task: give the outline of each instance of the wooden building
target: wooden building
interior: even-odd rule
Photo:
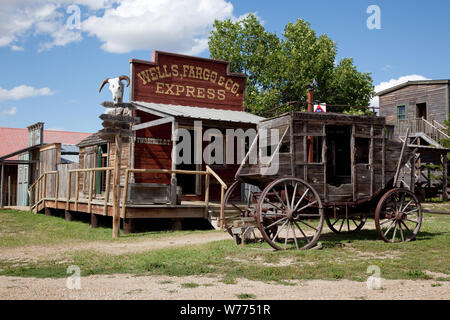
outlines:
[[[2,173],[1,174],[0,193],[0,206],[26,207],[29,205],[28,188],[44,172],[57,169],[57,165],[65,165],[78,162],[78,148],[74,145],[90,135],[89,133],[72,132],[53,130],[44,130],[44,123],[40,122],[25,128],[0,128],[0,161]]]
[[[395,134],[404,138],[408,129],[408,137],[410,148],[417,149],[418,155],[418,161],[417,163],[419,175],[417,178],[419,188],[425,188],[430,196],[435,195],[437,191],[437,187],[431,182],[431,176],[430,165],[438,165],[443,167],[443,171],[434,174],[442,174],[447,171],[447,156],[448,150],[441,144],[441,139],[449,138],[444,125],[444,121],[448,120],[450,107],[450,80],[426,80],[424,81],[410,81],[385,90],[378,93],[380,101],[380,116],[385,117],[387,124],[395,126]],[[447,200],[447,181],[441,186],[443,198]]]
[[[167,218],[173,220],[174,228],[179,228],[181,220],[187,218],[211,218],[214,208],[218,210],[227,184],[231,183],[240,164],[236,136],[243,136],[248,148],[251,138],[246,130],[251,129],[256,134],[256,126],[262,118],[244,111],[245,74],[230,73],[228,62],[164,52],[154,51],[152,61],[130,60],[130,105],[133,117],[138,117],[141,122],[129,127],[133,137],[122,145],[120,179],[121,216],[126,232],[133,232],[135,218]],[[45,207],[65,209],[69,217],[74,212],[83,212],[91,214],[93,227],[97,225],[98,215],[112,216],[112,178],[115,161],[115,143],[104,141],[100,132],[88,137],[79,143],[79,168],[68,172],[69,184],[76,180],[75,187],[67,187],[69,196],[58,202],[53,191],[50,201],[37,197],[37,211]],[[211,153],[216,161],[212,163],[205,161],[204,149],[220,138],[223,144],[223,157],[216,156],[216,151]],[[233,151],[233,161],[226,161],[226,153]],[[189,147],[180,152],[176,144],[184,144]],[[174,160],[178,157],[190,160],[178,163]],[[227,141],[226,134],[230,133],[231,141]],[[217,202],[210,206],[208,201]]]

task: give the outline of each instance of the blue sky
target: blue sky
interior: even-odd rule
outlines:
[[[285,25],[300,18],[309,22],[317,34],[325,34],[338,43],[338,57],[353,57],[359,71],[371,72],[378,89],[410,79],[450,79],[450,42],[448,36],[450,29],[450,0],[409,1],[355,0],[336,1],[320,0],[312,1],[200,0],[186,0],[182,2],[174,0],[18,0],[3,0],[0,12],[0,126],[15,127],[25,127],[38,121],[46,122],[46,128],[72,131],[95,132],[102,126],[98,116],[104,109],[98,103],[111,98],[108,90],[98,94],[98,86],[104,78],[129,73],[129,58],[150,59],[152,50],[160,50],[184,53],[208,57],[207,35],[215,18],[237,18],[251,12],[256,13],[267,30],[281,34]],[[381,29],[368,30],[366,22],[370,15],[366,11],[370,5],[378,5],[381,13]],[[74,11],[66,10],[74,3],[81,9],[80,24],[76,24],[77,20],[72,20]],[[67,28],[67,21],[76,22],[71,24],[74,28]]]

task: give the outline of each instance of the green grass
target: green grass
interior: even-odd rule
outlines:
[[[243,300],[254,299],[257,297],[254,294],[244,293],[240,294],[237,294],[236,296],[237,298]]]
[[[416,241],[408,243],[388,244],[379,240],[375,230],[363,229],[358,235],[347,235],[323,234],[320,240],[323,246],[323,250],[295,251],[272,251],[267,244],[250,243],[244,247],[235,245],[232,239],[200,245],[162,249],[113,256],[91,251],[79,251],[66,254],[57,260],[49,258],[36,262],[18,262],[0,260],[0,275],[6,275],[27,277],[58,278],[67,277],[66,268],[73,264],[80,267],[82,276],[98,274],[108,274],[123,273],[138,275],[201,276],[218,276],[224,283],[235,284],[238,278],[265,281],[273,281],[283,284],[289,280],[322,279],[334,280],[347,279],[365,282],[370,275],[367,271],[368,266],[377,265],[381,270],[381,277],[385,279],[432,279],[425,271],[450,275],[450,216],[426,214],[422,229]],[[91,240],[113,241],[109,230],[90,229],[83,223],[81,228],[76,222],[66,222],[62,219],[26,213],[8,213],[0,212],[1,230],[11,230],[8,226],[13,224],[17,239],[10,242],[25,245],[34,244],[22,230],[29,230],[35,221],[37,231],[42,237],[38,243],[46,243],[59,238],[66,241]],[[5,247],[3,239],[10,237],[2,234],[0,238],[1,247]],[[163,236],[167,233],[152,233],[154,237]],[[51,231],[49,236],[43,227],[45,224]],[[434,281],[449,281],[450,278],[441,278]],[[373,226],[373,220],[368,220],[367,225]],[[134,238],[149,236],[145,235],[134,235]],[[273,265],[281,261],[290,263]]]
[[[181,286],[183,288],[196,288],[200,286],[199,284],[195,283],[182,283]]]
[[[150,232],[135,234],[121,234],[120,239],[112,239],[112,232],[111,228],[100,228],[90,229],[88,223],[79,221],[73,221],[69,222],[60,217],[52,216],[47,216],[40,214],[34,214],[27,212],[12,210],[0,210],[0,248],[17,247],[32,245],[67,244],[75,242],[106,241],[115,241],[126,242],[133,241],[150,237],[155,238],[162,238],[166,236],[207,232],[211,231],[166,231]]]

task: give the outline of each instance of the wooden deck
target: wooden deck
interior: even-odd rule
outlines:
[[[208,219],[210,215],[220,211],[220,203],[209,203],[208,212],[205,212],[206,207],[203,201],[183,201],[180,205],[160,204],[154,204],[136,205],[128,203],[125,208],[125,210],[121,210],[120,218],[124,219],[145,218],[203,218]],[[36,208],[38,212],[43,212],[46,208],[63,210],[71,212],[79,212],[103,216],[113,217],[113,208],[112,204],[108,204],[105,211],[105,205],[103,200],[92,200],[90,206],[88,199],[78,199],[78,203],[72,200],[68,201],[63,198],[59,198],[57,202],[55,198],[46,198],[39,203]]]

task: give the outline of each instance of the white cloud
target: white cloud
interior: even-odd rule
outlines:
[[[163,0],[155,0],[150,3],[145,0],[122,0],[117,7],[106,9],[103,16],[91,16],[86,20],[82,22],[82,30],[88,32],[90,36],[95,36],[103,43],[102,48],[106,51],[116,53],[125,53],[135,50],[147,50],[158,49],[193,54],[197,54],[207,49],[207,40],[209,32],[215,19],[233,18],[233,5],[225,0],[187,0],[183,1]]]
[[[30,36],[40,36],[43,40],[40,44],[39,51],[48,50],[56,46],[64,46],[73,42],[81,41],[84,33],[97,38],[102,42],[102,48],[106,51],[116,53],[124,53],[136,50],[152,50],[157,49],[192,54],[199,54],[207,48],[208,35],[215,19],[223,19],[227,18],[236,19],[233,15],[233,5],[227,0],[186,0],[180,1],[164,0],[16,0],[2,0],[2,7],[0,11],[0,47],[9,46],[13,51],[24,50],[18,44]],[[66,10],[73,4],[81,6],[81,29],[75,29],[67,27],[67,23],[73,13]]]
[[[18,100],[31,97],[38,96],[49,96],[55,94],[47,87],[39,89],[24,85],[20,85],[9,90],[8,89],[4,89],[0,87],[0,101],[11,100]]]
[[[380,92],[384,90],[388,89],[409,81],[426,80],[431,80],[421,75],[412,74],[414,75],[411,75],[403,76],[397,79],[392,79],[388,81],[384,82],[382,82],[379,84],[375,86],[375,92]],[[371,99],[370,106],[373,107],[379,107],[379,98],[378,96]]]
[[[7,115],[12,116],[16,114],[17,112],[17,108],[14,106],[9,109],[0,109],[0,116]]]

